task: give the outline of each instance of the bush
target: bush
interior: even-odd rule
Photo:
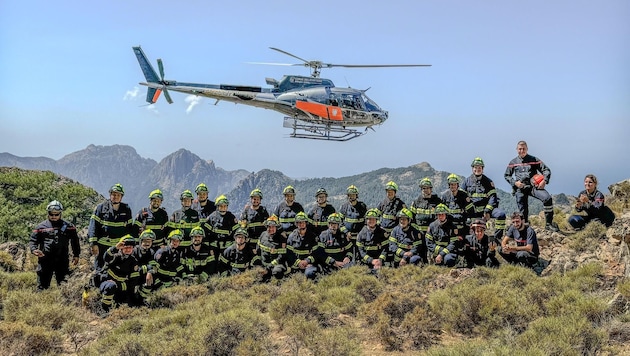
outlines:
[[[541,352],[547,355],[592,355],[596,354],[606,345],[607,337],[604,332],[593,327],[591,323],[585,318],[575,314],[569,315],[545,317],[533,321],[525,332],[517,338],[517,343],[530,352]]]
[[[34,298],[32,292],[25,290],[9,292],[4,301],[4,316],[5,320],[13,322],[20,321],[28,325],[46,327],[55,330],[60,330],[63,324],[76,318],[80,315],[79,310],[64,303],[58,290],[49,290],[38,293]]]
[[[309,320],[315,320],[319,323],[323,322],[324,318],[319,309],[321,301],[321,297],[315,293],[315,287],[313,283],[300,274],[295,274],[281,286],[281,293],[271,304],[269,308],[269,312],[272,319],[274,319],[283,330],[285,321],[291,317],[300,315]]]
[[[600,323],[604,317],[607,309],[607,304],[602,300],[592,296],[585,295],[581,292],[575,289],[564,291],[555,296],[551,297],[545,304],[548,316],[555,316],[557,317],[571,315],[573,314],[585,317],[589,321],[592,323]]]
[[[147,305],[153,308],[161,307],[166,308],[173,308],[181,304],[195,300],[200,297],[208,294],[208,288],[203,285],[194,285],[190,286],[178,285],[160,289],[150,295],[146,300]]]
[[[17,265],[13,258],[13,256],[9,253],[5,251],[0,251],[0,269],[3,271],[9,272],[13,272],[17,270]]]
[[[62,340],[59,332],[47,328],[42,326],[34,326],[28,325],[22,322],[5,322],[0,323],[0,354],[7,355],[25,356],[36,355],[52,355],[61,353],[61,346]]]
[[[630,279],[626,279],[628,280],[620,281],[617,285],[617,287],[616,287],[619,292],[626,300],[630,300]]]
[[[567,236],[568,242],[568,246],[572,249],[580,253],[587,252],[594,252],[599,250],[600,241],[606,234],[606,227],[602,224],[598,222],[592,222],[587,224],[584,229],[572,235]]]

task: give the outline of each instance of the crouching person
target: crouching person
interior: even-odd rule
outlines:
[[[437,215],[437,219],[430,224],[427,232],[426,239],[428,250],[432,255],[436,265],[443,265],[449,267],[455,266],[458,261],[458,257],[457,253],[458,249],[462,244],[457,235],[457,230],[455,226],[448,215],[448,207],[443,204],[438,204],[433,212]]]
[[[318,269],[315,264],[316,260],[312,252],[318,248],[317,236],[307,226],[308,216],[303,212],[299,212],[295,217],[295,224],[297,228],[291,232],[287,239],[287,251],[286,258],[288,269],[291,273],[302,272],[309,279],[315,279]]]
[[[319,237],[319,243],[321,259],[320,263],[323,273],[327,274],[335,270],[348,267],[352,265],[353,257],[353,245],[352,240],[346,237],[346,234],[340,231],[340,225],[342,222],[342,216],[338,213],[333,213],[327,217],[328,229],[322,232]]]
[[[104,268],[100,278],[100,283],[99,288],[101,295],[102,309],[106,314],[113,307],[114,303],[122,303],[129,302],[132,296],[133,290],[130,285],[130,279],[133,273],[138,270],[138,263],[133,254],[135,243],[135,239],[130,235],[124,235],[115,246],[108,248],[103,256],[104,263]]]
[[[286,256],[286,238],[278,230],[280,226],[279,218],[274,214],[265,221],[264,225],[266,229],[261,235],[258,242],[258,250],[260,253],[260,259],[264,269],[262,277],[262,281],[269,281],[273,276],[277,281],[283,278],[287,270],[284,260]]]
[[[374,208],[367,211],[365,217],[365,225],[357,236],[356,244],[358,255],[358,261],[364,265],[368,266],[371,272],[375,273],[377,271],[383,266],[383,263],[386,258],[388,249],[388,240],[386,236],[386,231],[377,223],[380,216],[380,211]]]
[[[397,267],[405,265],[409,263],[416,265],[423,263],[427,263],[427,249],[426,244],[421,232],[411,225],[413,214],[409,209],[404,208],[396,214],[400,223],[393,229],[389,238],[389,251],[393,258],[393,266]]]
[[[185,248],[184,254],[187,276],[188,279],[194,282],[205,282],[209,277],[215,273],[215,259],[214,252],[208,244],[203,243],[203,239],[205,235],[205,231],[200,227],[195,227],[191,230],[190,234],[192,241],[191,245]]]
[[[523,213],[516,212],[511,217],[512,223],[501,243],[501,248],[500,255],[508,262],[512,264],[516,264],[527,267],[533,268],[538,261],[539,249],[536,233],[533,228],[525,224]]]
[[[138,270],[132,273],[132,277],[135,288],[135,303],[140,306],[149,295],[153,286],[153,277],[156,272],[156,264],[154,257],[157,249],[152,245],[156,238],[156,234],[150,229],[145,229],[140,235],[140,244],[134,248],[132,256],[136,258],[138,265]]]
[[[252,249],[248,247],[248,231],[244,228],[238,228],[234,233],[234,243],[226,248],[221,255],[219,259],[219,271],[222,276],[229,276],[241,273],[250,268],[254,257],[254,253]]]
[[[180,249],[180,243],[184,236],[183,230],[175,229],[169,233],[168,240],[169,240],[169,244],[163,248],[159,249],[155,254],[154,258],[156,262],[156,268],[157,272],[154,278],[154,291],[163,287],[168,287],[181,280],[184,274],[183,253],[183,249]]]
[[[472,268],[475,266],[499,267],[499,262],[496,257],[496,249],[497,245],[494,239],[485,234],[486,228],[485,220],[477,219],[472,222],[470,228],[471,234],[467,235],[464,241],[464,245],[461,251],[464,258],[466,268]]]

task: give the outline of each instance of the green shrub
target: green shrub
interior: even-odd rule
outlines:
[[[25,356],[36,355],[51,355],[60,354],[62,349],[62,340],[59,332],[47,328],[42,326],[36,326],[28,325],[22,322],[9,322],[5,321],[0,324],[0,354],[7,355]]]
[[[248,343],[255,342],[263,342],[268,338],[269,328],[267,321],[262,315],[248,308],[239,309],[233,309],[217,315],[209,325],[204,337],[205,353],[217,355],[229,355],[233,354],[239,345],[246,340]]]
[[[167,308],[173,308],[183,303],[191,301],[208,294],[208,288],[203,285],[193,285],[191,286],[179,285],[160,289],[150,295],[146,300],[147,305],[154,308],[160,307]]]
[[[527,296],[521,293],[522,289],[504,285],[498,280],[488,284],[479,285],[473,280],[467,280],[446,290],[437,291],[431,294],[428,301],[431,311],[437,315],[444,328],[466,335],[474,336],[491,334],[505,325],[509,325],[517,330],[524,330],[529,322],[538,316],[539,311],[527,300]]]
[[[626,300],[630,300],[630,279],[625,279],[627,280],[620,281],[617,285],[617,289]]]
[[[541,352],[547,355],[592,355],[596,354],[606,345],[607,339],[605,332],[597,329],[585,318],[575,314],[569,315],[545,317],[532,321],[528,329],[521,335],[517,338],[517,344],[531,352]]]
[[[281,329],[283,329],[285,321],[290,317],[302,315],[307,319],[323,323],[324,317],[319,308],[321,301],[321,296],[315,293],[315,287],[313,283],[300,274],[292,275],[289,280],[285,281],[281,287],[281,294],[270,304],[269,311],[271,318],[274,319]]]
[[[555,296],[551,297],[545,304],[548,316],[554,316],[559,317],[573,314],[585,317],[589,321],[593,323],[600,323],[607,309],[607,305],[604,301],[593,296],[585,295],[580,290],[571,290],[564,291]]]
[[[0,270],[8,272],[12,272],[17,270],[17,265],[13,258],[13,256],[9,253],[5,251],[0,251]]]
[[[572,235],[569,235],[565,238],[568,239],[568,246],[572,249],[579,253],[588,252],[594,252],[599,250],[600,241],[606,234],[606,227],[602,224],[598,222],[592,222],[587,224],[584,229]]]
[[[59,330],[63,324],[74,319],[80,314],[78,309],[64,303],[58,290],[47,290],[34,295],[33,293],[27,290],[21,290],[8,293],[4,302],[4,316],[5,320],[13,322],[21,321],[28,325],[46,327],[55,330]]]

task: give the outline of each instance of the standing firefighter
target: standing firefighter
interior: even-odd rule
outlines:
[[[397,219],[396,217],[399,211],[406,207],[405,203],[401,199],[396,196],[398,190],[398,186],[394,181],[390,181],[385,184],[386,198],[378,206],[379,214],[382,214],[380,226],[386,233],[386,237],[389,237],[389,235],[393,229],[397,224]]]
[[[468,233],[467,219],[474,213],[474,205],[467,192],[459,188],[460,178],[455,174],[450,174],[447,178],[449,189],[448,189],[442,193],[441,198],[443,202],[448,208],[454,223],[457,229],[457,235],[463,239]]]
[[[155,236],[152,245],[160,247],[166,244],[164,232],[165,225],[167,224],[169,219],[168,214],[165,209],[161,207],[163,200],[163,194],[159,188],[150,192],[149,197],[150,202],[148,207],[143,207],[136,216],[134,223],[135,236],[138,236],[147,229],[152,231]]]
[[[364,219],[365,213],[367,212],[367,208],[366,204],[358,199],[359,190],[356,186],[350,185],[347,189],[347,196],[348,200],[340,207],[339,212],[344,218],[344,230],[349,235],[353,248],[353,254],[356,254],[356,239],[358,234],[365,224]]]
[[[182,237],[180,245],[182,249],[191,245],[190,231],[195,227],[199,227],[201,223],[198,211],[191,208],[192,205],[193,195],[190,190],[184,190],[180,195],[181,209],[174,211],[167,225],[166,231],[170,234],[175,229],[180,230]]]
[[[543,161],[538,158],[528,154],[528,147],[526,141],[519,141],[517,144],[517,157],[511,160],[508,165],[504,174],[504,178],[513,188],[513,195],[515,196],[518,208],[527,223],[529,216],[528,197],[531,196],[539,200],[543,203],[543,207],[546,223],[546,229],[553,232],[559,231],[558,227],[553,221],[554,214],[552,196],[544,189],[551,179],[551,172],[549,168]]]
[[[470,197],[474,206],[470,218],[482,219],[487,222],[493,217],[495,220],[495,230],[494,239],[496,243],[500,242],[503,236],[506,225],[506,215],[504,211],[499,208],[499,201],[495,186],[492,180],[483,173],[485,165],[483,160],[479,157],[475,157],[471,164],[472,174],[463,181],[462,186],[462,190],[466,191]]]
[[[327,202],[328,195],[327,191],[323,188],[319,188],[315,193],[316,201],[316,205],[312,208],[308,214],[309,219],[314,228],[313,230],[316,235],[319,236],[319,234],[327,229],[328,221],[327,223],[328,216],[335,212],[335,208]]]
[[[256,188],[250,192],[250,202],[245,207],[240,217],[241,224],[247,227],[247,231],[249,236],[249,247],[254,251],[256,251],[260,235],[266,230],[264,223],[269,216],[267,209],[261,203],[264,195],[260,189]]]
[[[63,206],[59,201],[53,200],[47,205],[48,219],[40,223],[33,231],[30,237],[29,248],[31,252],[38,257],[37,278],[38,290],[48,289],[54,272],[58,286],[64,280],[69,271],[69,245],[71,245],[73,256],[72,264],[76,265],[79,259],[80,249],[79,241],[76,229],[74,225],[62,219]]]
[[[216,207],[214,202],[208,199],[209,190],[205,183],[199,183],[195,189],[197,195],[197,199],[194,200],[191,207],[192,209],[197,211],[202,222],[205,221],[210,214],[216,210]]]
[[[280,225],[280,231],[286,239],[292,231],[296,228],[295,224],[295,216],[300,212],[304,211],[303,207],[300,203],[295,201],[295,195],[296,193],[294,187],[290,186],[285,187],[283,191],[284,201],[280,203],[277,207],[275,211],[275,215],[279,218]]]
[[[421,189],[421,193],[417,199],[412,204],[410,209],[415,215],[415,227],[424,234],[426,234],[430,224],[436,219],[435,209],[438,204],[442,203],[442,201],[437,195],[432,192],[433,186],[432,181],[426,177],[419,181],[419,186]]]
[[[116,245],[122,237],[133,232],[133,218],[131,210],[127,204],[121,201],[125,193],[122,185],[117,183],[112,186],[109,190],[110,198],[97,206],[91,218],[88,231],[88,235],[92,253],[95,257],[95,269],[98,270],[102,268],[104,263],[103,256],[107,249]]]

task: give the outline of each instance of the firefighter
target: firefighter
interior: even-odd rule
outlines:
[[[133,254],[135,243],[135,238],[129,234],[120,238],[119,242],[106,250],[103,258],[105,263],[105,267],[100,275],[99,284],[99,290],[102,296],[101,300],[103,312],[107,313],[115,304],[127,303],[131,300],[133,293],[133,283],[131,280],[133,273],[137,271],[139,267],[136,259]]]
[[[219,269],[221,276],[232,276],[243,272],[250,268],[252,264],[252,260],[254,257],[253,251],[249,248],[248,241],[248,233],[246,229],[239,227],[234,231],[234,243],[226,248],[220,256]]]
[[[269,216],[269,214],[265,206],[261,205],[261,201],[263,198],[263,192],[257,188],[250,192],[250,202],[246,204],[244,209],[240,217],[241,226],[246,226],[249,237],[249,246],[257,255],[257,249],[259,237],[266,230],[264,223]]]
[[[481,157],[475,157],[471,164],[472,174],[462,182],[461,189],[468,193],[474,206],[474,210],[471,214],[470,219],[482,219],[487,222],[492,218],[495,219],[495,230],[494,239],[496,243],[500,242],[503,236],[506,224],[506,215],[504,211],[499,208],[499,199],[493,181],[483,173],[485,165]]]
[[[88,240],[91,246],[91,253],[95,257],[94,266],[97,271],[102,269],[104,263],[103,256],[107,249],[116,245],[123,236],[133,233],[133,218],[130,206],[121,201],[125,193],[122,185],[118,183],[112,186],[109,190],[110,198],[97,206],[90,220],[88,231]]]
[[[192,243],[184,251],[183,255],[187,278],[200,282],[204,282],[215,273],[215,257],[213,252],[209,245],[203,244],[203,240],[205,236],[205,232],[203,228],[199,227],[194,227],[190,233]]]
[[[152,242],[152,245],[161,247],[166,245],[164,229],[169,220],[169,216],[165,209],[161,207],[163,200],[163,194],[160,189],[156,189],[150,192],[149,197],[150,202],[148,207],[143,207],[136,216],[134,223],[134,236],[140,236],[143,231],[149,229],[152,231],[155,236]]]
[[[289,185],[283,189],[284,201],[279,204],[276,209],[274,214],[278,217],[281,227],[280,231],[286,239],[290,234],[296,227],[294,223],[296,214],[305,211],[303,207],[300,203],[295,201],[295,189]]]
[[[471,233],[465,238],[463,247],[460,254],[464,257],[465,267],[472,268],[475,266],[498,267],[499,266],[499,262],[496,257],[496,250],[497,244],[494,239],[485,234],[486,228],[486,222],[481,219],[476,219],[472,221],[470,228]]]
[[[574,229],[579,230],[583,228],[589,221],[598,221],[607,227],[611,226],[615,218],[615,216],[611,209],[605,205],[605,199],[603,193],[597,189],[597,178],[592,174],[585,175],[584,182],[585,190],[581,191],[576,201],[575,210],[578,212],[586,213],[586,215],[570,215],[568,222]]]
[[[401,199],[396,196],[398,190],[398,186],[394,181],[390,181],[385,184],[386,198],[377,207],[379,214],[382,214],[380,222],[380,226],[386,233],[386,237],[389,237],[389,235],[393,229],[397,224],[397,213],[401,210],[406,207],[405,203]]]
[[[325,188],[319,188],[315,194],[316,200],[316,204],[310,211],[308,215],[310,222],[313,226],[313,231],[317,236],[327,229],[327,223],[328,216],[336,212],[335,208],[327,202],[328,194]]]
[[[183,231],[179,229],[175,229],[170,232],[168,237],[169,241],[169,244],[163,248],[160,248],[155,254],[154,258],[156,262],[156,270],[157,272],[154,277],[154,290],[170,286],[180,281],[184,275],[185,271],[183,249],[179,248],[184,235]]]
[[[363,227],[365,225],[364,218],[367,208],[366,204],[358,199],[359,191],[357,187],[351,184],[347,189],[347,201],[343,203],[339,210],[339,212],[343,217],[344,222],[343,231],[346,232],[352,243],[353,249],[353,253],[356,257],[356,237]]]
[[[180,239],[179,248],[183,249],[191,245],[190,231],[195,227],[201,226],[200,216],[198,211],[191,208],[192,205],[193,195],[190,190],[184,190],[180,195],[181,209],[174,211],[168,223],[166,224],[169,235],[174,230],[180,230],[182,234],[182,238]]]
[[[135,287],[135,291],[134,295],[136,304],[139,305],[149,296],[153,286],[153,278],[156,272],[157,263],[154,259],[154,256],[160,246],[154,246],[152,242],[156,239],[156,235],[150,228],[142,231],[139,238],[140,242],[139,245],[135,246],[132,255],[137,261],[139,269],[130,275],[132,277],[131,281]]]
[[[458,261],[457,251],[461,250],[462,242],[457,238],[455,226],[448,215],[449,210],[446,205],[440,203],[435,208],[434,212],[437,217],[429,226],[426,237],[428,253],[431,254],[436,265],[443,265],[449,267],[455,266]]]
[[[410,224],[413,220],[413,213],[408,209],[404,207],[397,215],[400,224],[394,228],[389,238],[389,252],[393,258],[393,266],[396,267],[402,266],[410,263],[416,265],[423,263],[427,263],[427,248],[422,234]]]
[[[518,208],[523,215],[526,223],[528,222],[528,216],[529,212],[528,203],[528,197],[531,196],[539,200],[543,203],[543,210],[545,215],[546,225],[545,229],[554,232],[559,231],[557,224],[553,222],[554,211],[553,210],[553,201],[551,195],[544,189],[550,180],[551,172],[549,168],[543,161],[536,157],[528,154],[528,147],[526,141],[519,141],[516,148],[518,156],[511,160],[508,165],[505,172],[504,177],[513,189],[513,195],[515,196]],[[534,179],[540,177],[540,180]]]
[[[442,204],[442,200],[437,195],[432,192],[433,186],[432,182],[427,176],[419,181],[419,186],[421,189],[421,194],[412,204],[410,209],[415,215],[415,228],[425,234],[427,233],[429,225],[435,220],[436,216],[434,210],[438,204]]]
[[[233,234],[235,230],[239,227],[237,220],[233,213],[229,211],[229,201],[225,195],[220,195],[215,199],[215,203],[217,206],[217,210],[210,215],[204,225],[204,229],[209,237],[209,246],[213,249],[215,258],[215,264],[219,262],[218,258],[223,252],[228,247],[234,243]]]
[[[460,189],[459,187],[460,179],[458,175],[454,174],[450,174],[447,178],[449,188],[441,194],[441,199],[448,208],[452,219],[457,229],[457,235],[462,239],[468,235],[468,226],[466,222],[470,215],[474,213],[474,205],[467,192]]]
[[[332,213],[328,218],[328,229],[322,232],[319,237],[319,246],[323,251],[322,258],[318,261],[323,273],[326,274],[338,269],[350,267],[354,258],[352,241],[348,239],[346,235],[341,231],[340,226],[342,223],[342,215],[338,213]]]
[[[506,233],[501,243],[500,255],[509,263],[516,264],[532,268],[538,263],[539,249],[536,232],[528,225],[525,222],[523,214],[519,212],[514,212],[511,217],[512,224]]]
[[[214,202],[208,199],[209,191],[207,185],[204,183],[199,183],[195,189],[195,193],[197,194],[197,198],[193,202],[191,208],[195,210],[199,213],[200,220],[203,222],[210,214],[216,210],[216,206]]]
[[[54,274],[58,285],[62,282],[69,273],[69,245],[71,246],[73,257],[72,262],[73,266],[78,264],[80,252],[80,247],[79,240],[76,228],[73,224],[62,219],[63,206],[59,201],[54,200],[47,204],[47,208],[48,219],[37,225],[30,236],[29,247],[31,253],[38,257],[37,276],[37,290],[49,289],[53,274]]]
[[[286,239],[279,231],[280,225],[278,217],[276,215],[272,215],[266,220],[264,224],[266,231],[261,234],[258,244],[258,249],[260,256],[261,263],[265,270],[263,273],[263,281],[267,281],[271,279],[272,275],[276,280],[282,279],[287,270],[286,265],[282,262],[285,254],[286,256]]]
[[[317,274],[317,267],[315,263],[317,259],[318,245],[318,241],[317,237],[308,225],[309,218],[304,212],[300,212],[295,217],[295,221],[296,229],[292,231],[287,240],[287,246],[286,261],[289,273],[303,272],[308,279],[314,279]]]
[[[366,224],[357,236],[357,241],[358,261],[367,266],[374,272],[382,267],[388,252],[388,239],[386,236],[386,231],[377,223],[380,216],[380,210],[372,208],[367,211],[365,217]]]

